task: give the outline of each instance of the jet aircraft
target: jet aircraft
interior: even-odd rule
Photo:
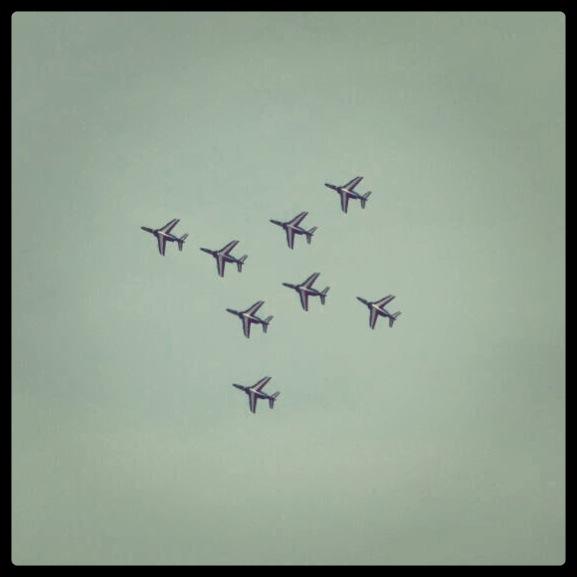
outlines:
[[[159,229],[151,229],[151,228],[142,226],[141,229],[152,234],[156,237],[158,244],[158,248],[161,255],[165,256],[165,250],[166,242],[177,242],[180,251],[182,251],[183,245],[188,236],[187,232],[180,238],[171,233],[172,229],[177,225],[180,219],[174,219]]]
[[[263,328],[263,332],[266,333],[270,322],[273,318],[273,316],[269,316],[265,319],[258,317],[255,313],[264,303],[264,301],[259,301],[244,311],[238,311],[231,309],[225,309],[229,312],[239,317],[242,321],[244,334],[248,339],[250,336],[250,330],[251,324],[261,324]]]
[[[271,377],[264,377],[255,384],[251,386],[244,386],[237,384],[233,384],[233,386],[245,392],[249,398],[250,412],[255,413],[256,411],[257,399],[268,399],[270,408],[273,409],[275,400],[279,396],[280,392],[276,392],[271,395],[266,394],[262,390],[271,379]]]
[[[347,213],[349,199],[356,199],[360,200],[362,209],[364,209],[368,198],[371,194],[371,190],[363,195],[354,190],[356,186],[360,183],[363,178],[362,176],[356,177],[346,184],[341,186],[325,183],[325,186],[339,193],[341,198],[341,207],[343,212]]]
[[[324,305],[326,297],[330,287],[327,286],[323,291],[319,291],[312,286],[320,274],[321,273],[314,273],[302,283],[296,285],[288,283],[282,283],[283,285],[296,291],[299,293],[301,304],[304,310],[308,312],[308,300],[309,296],[320,296],[321,304]]]
[[[314,233],[317,229],[317,226],[307,230],[299,225],[306,216],[307,216],[308,212],[301,212],[291,220],[284,222],[270,219],[270,222],[282,227],[286,233],[287,243],[290,249],[294,249],[294,235],[306,235],[307,243],[310,244]]]
[[[357,297],[357,299],[368,307],[370,312],[369,324],[372,329],[374,329],[377,320],[379,316],[383,316],[389,319],[389,327],[392,327],[394,322],[401,313],[399,312],[392,314],[385,310],[385,306],[396,297],[392,295],[389,295],[377,301],[370,302],[361,297]]]
[[[237,245],[239,241],[235,240],[227,244],[226,246],[219,250],[213,250],[205,248],[201,248],[201,250],[213,256],[216,261],[218,274],[220,277],[224,277],[225,266],[226,262],[235,263],[237,264],[238,273],[242,271],[242,267],[248,255],[245,255],[239,259],[236,258],[230,254],[231,250]]]

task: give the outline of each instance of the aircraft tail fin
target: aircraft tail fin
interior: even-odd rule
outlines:
[[[273,318],[273,316],[268,316],[263,322],[263,329],[264,333],[266,333],[268,329],[268,326],[271,321]]]
[[[243,255],[237,262],[238,273],[242,271],[242,267],[248,255]]]
[[[307,243],[310,244],[314,233],[317,229],[317,227],[312,227],[311,229],[307,231],[306,237],[307,239]]]
[[[321,304],[325,305],[325,300],[330,287],[327,286],[320,294]]]
[[[183,236],[178,239],[178,246],[180,251],[182,251],[183,245],[187,237],[190,236],[186,232]]]
[[[279,395],[280,393],[278,392],[274,392],[269,398],[269,405],[271,409],[274,407],[274,403]]]
[[[392,327],[395,320],[400,316],[401,312],[397,312],[395,313],[389,317],[389,326]]]
[[[368,191],[365,195],[364,194],[360,200],[362,209],[363,208],[365,208],[365,205],[368,199],[371,194],[371,191]]]

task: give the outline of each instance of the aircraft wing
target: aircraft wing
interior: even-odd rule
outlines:
[[[251,412],[254,413],[256,412],[257,396],[253,390],[249,389],[248,388],[247,392],[249,396],[249,403]]]
[[[307,216],[308,212],[301,212],[286,224],[296,226],[298,226],[303,219]]]
[[[302,307],[306,311],[308,311],[308,293],[307,293],[303,291],[299,291],[300,298]]]
[[[169,234],[179,221],[179,219],[173,219],[168,223],[161,228],[160,231]]]
[[[385,297],[374,303],[376,305],[380,308],[384,306],[390,302],[396,297],[392,295],[389,295]]]
[[[256,384],[249,388],[253,389],[251,390],[261,391],[271,379],[271,377],[265,377],[261,379],[256,383]]]
[[[341,198],[341,207],[343,212],[347,213],[349,196],[346,192],[342,191],[340,194]]]
[[[161,255],[165,255],[166,238],[158,234],[157,238],[159,251]]]
[[[250,337],[250,330],[251,322],[249,318],[245,316],[242,317],[244,335],[248,338]]]
[[[225,261],[221,254],[217,254],[216,263],[217,261],[217,268],[219,276],[222,277],[224,276]]]
[[[264,301],[258,301],[258,302],[254,304],[248,309],[244,312],[248,315],[252,315],[257,312],[264,303]]]
[[[294,245],[294,229],[288,227],[286,228],[287,242],[288,246],[292,249]]]
[[[348,183],[342,187],[348,190],[353,191],[356,186],[361,182],[363,178],[362,176],[358,176],[353,179]]]
[[[377,310],[372,307],[370,309],[370,326],[373,330],[374,328],[379,315],[378,314]]]
[[[320,274],[321,273],[314,273],[307,279],[305,281],[302,286],[309,288],[312,286]]]
[[[239,241],[238,240],[234,240],[229,243],[223,248],[218,252],[220,252],[226,254],[227,254],[237,245]]]

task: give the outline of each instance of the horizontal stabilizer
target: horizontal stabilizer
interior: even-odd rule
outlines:
[[[325,300],[330,287],[326,287],[320,294],[321,304],[325,305]]]
[[[371,194],[371,191],[369,191],[360,199],[361,203],[361,207],[365,209],[365,205],[368,199]]]
[[[264,333],[266,333],[270,322],[273,318],[273,316],[268,316],[263,322],[263,329]]]
[[[244,256],[240,258],[237,262],[238,273],[242,271],[242,267],[248,255],[244,255]]]
[[[271,409],[274,407],[274,403],[279,395],[280,393],[278,392],[274,392],[269,398],[269,405]]]
[[[310,244],[314,233],[317,229],[317,227],[313,227],[309,230],[308,231],[306,236],[308,244]]]
[[[182,237],[178,239],[178,246],[180,251],[182,251],[183,245],[187,237],[189,236],[188,233],[185,233]]]
[[[395,313],[389,317],[389,326],[392,327],[395,320],[400,316],[401,312],[397,312]]]

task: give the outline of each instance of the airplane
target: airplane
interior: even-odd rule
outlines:
[[[396,297],[392,295],[389,295],[375,302],[370,302],[358,296],[357,299],[368,307],[370,311],[370,316],[369,323],[371,328],[374,329],[377,320],[379,316],[383,316],[389,319],[389,327],[392,327],[394,322],[401,313],[399,312],[392,314],[385,310],[384,307]]]
[[[299,226],[303,219],[307,216],[308,212],[301,212],[291,220],[286,222],[282,222],[275,220],[269,220],[273,223],[284,228],[286,235],[289,248],[293,249],[294,245],[294,235],[306,235],[307,243],[310,244],[314,233],[317,229],[317,227],[312,227],[311,229],[307,230]]]
[[[226,262],[237,263],[238,272],[242,272],[242,267],[248,255],[245,255],[239,259],[236,258],[230,254],[231,250],[237,245],[239,241],[235,240],[227,244],[226,246],[219,250],[213,250],[205,248],[199,249],[211,255],[216,259],[218,274],[220,277],[224,277],[225,264]]]
[[[268,399],[270,408],[273,409],[275,400],[279,396],[280,392],[276,392],[271,395],[266,394],[262,390],[271,379],[271,377],[264,377],[255,384],[249,387],[233,383],[233,386],[245,392],[249,398],[249,404],[251,412],[256,413],[257,399]]]
[[[165,256],[165,250],[166,242],[178,242],[179,251],[182,251],[183,245],[189,233],[186,233],[180,238],[171,233],[172,229],[177,225],[180,219],[174,219],[159,229],[151,229],[151,228],[142,226],[141,229],[152,234],[157,238],[159,251],[161,255]]]
[[[325,182],[325,186],[339,193],[341,198],[341,207],[343,212],[347,213],[349,198],[360,200],[362,209],[364,209],[368,198],[371,194],[371,190],[363,195],[355,191],[354,188],[360,183],[363,178],[362,176],[356,177],[346,184],[342,186],[333,185]]]
[[[308,311],[308,296],[319,296],[322,304],[324,305],[326,297],[330,287],[327,286],[323,291],[319,291],[311,287],[321,273],[314,273],[302,283],[298,285],[295,285],[287,283],[281,283],[285,286],[296,290],[299,294],[302,306],[305,311]]]
[[[244,334],[248,339],[250,336],[250,328],[252,323],[263,325],[263,332],[266,333],[270,322],[273,318],[273,316],[269,316],[265,319],[260,318],[255,315],[256,311],[264,304],[264,301],[259,301],[244,311],[238,311],[231,309],[225,309],[229,312],[239,317],[242,321]]]

